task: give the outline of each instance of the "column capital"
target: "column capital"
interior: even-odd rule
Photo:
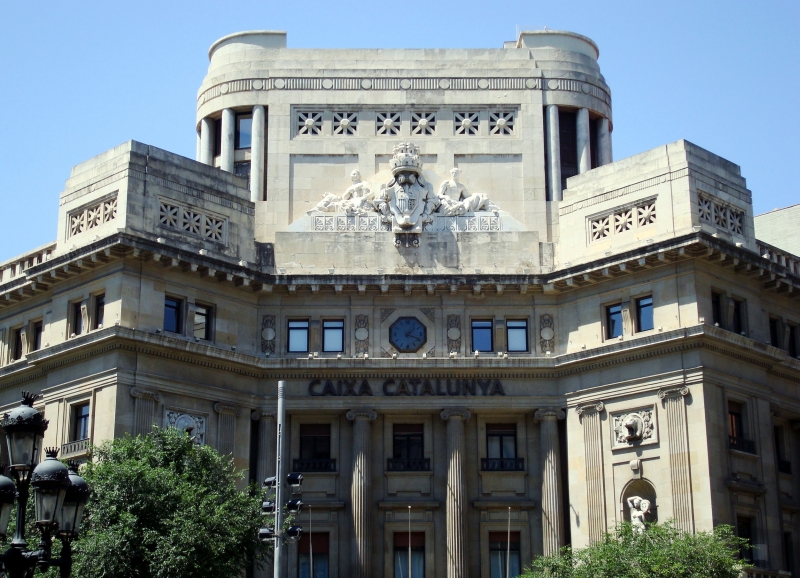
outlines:
[[[448,408],[443,410],[440,414],[441,419],[446,421],[452,418],[460,418],[465,421],[469,420],[471,416],[471,412],[465,408]]]
[[[237,417],[241,416],[242,412],[241,408],[238,407],[218,402],[214,404],[214,410],[218,413],[222,414],[223,413],[233,414]]]
[[[564,419],[566,415],[564,411],[558,408],[540,408],[535,412],[534,416],[534,420],[537,422],[545,420],[557,420]]]
[[[262,419],[267,420],[271,419],[272,421],[276,421],[276,412],[272,411],[262,410],[254,410],[251,414],[251,419],[254,421],[258,421]]]
[[[687,396],[691,392],[687,386],[681,386],[683,387],[667,388],[658,390],[658,397],[663,400],[668,397],[673,397],[678,396],[683,397]]]
[[[372,421],[377,418],[377,414],[374,410],[370,409],[355,409],[347,412],[346,416],[348,420],[355,421],[361,419]]]
[[[595,412],[600,413],[605,410],[604,402],[600,401],[576,406],[575,411],[578,416],[581,416],[585,413]]]
[[[154,391],[146,390],[135,387],[132,387],[130,391],[131,396],[135,398],[145,398],[157,402],[161,400],[160,392]]]

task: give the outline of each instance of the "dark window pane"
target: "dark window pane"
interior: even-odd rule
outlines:
[[[653,310],[653,301],[652,297],[644,297],[646,298],[641,298],[636,301],[637,313],[637,331],[648,331],[654,329]]]
[[[728,402],[729,416],[729,435],[733,437],[744,438],[743,423],[743,407],[741,403],[730,401]]]
[[[217,156],[221,154],[221,140],[222,124],[221,119],[217,119],[212,123],[214,134],[214,156]]]
[[[606,335],[609,339],[618,337],[623,334],[622,321],[622,308],[621,304],[617,304],[606,308]]]
[[[80,303],[76,303],[72,305],[72,332],[74,335],[78,335],[82,334],[83,330],[83,317]]]
[[[512,352],[524,352],[528,351],[528,343],[527,320],[507,320],[507,351]]]
[[[212,341],[213,307],[204,305],[197,304],[195,307],[194,327],[193,334],[195,338]]]
[[[288,352],[308,352],[308,335],[309,321],[288,321]]]
[[[748,546],[752,545],[754,536],[754,526],[752,518],[736,515],[736,528],[738,537],[748,540]],[[741,547],[740,554],[741,558],[747,560],[752,560],[752,550],[747,547]]]
[[[712,316],[714,325],[722,326],[721,307],[721,294],[712,291]]]
[[[300,429],[300,460],[325,460],[330,459],[330,424],[301,424]]]
[[[781,334],[781,324],[779,319],[773,318],[769,318],[770,344],[775,347],[782,348],[783,344],[783,340]]]
[[[13,359],[18,360],[22,358],[23,354],[22,333],[22,328],[14,330],[14,336]]]
[[[559,126],[562,190],[567,188],[566,182],[568,178],[578,174],[577,137],[577,117],[575,112],[559,110]]]
[[[235,148],[242,149],[251,148],[252,132],[252,115],[237,115],[236,138]]]
[[[343,352],[343,328],[344,322],[340,320],[323,321],[323,352]]]
[[[483,320],[479,321],[472,321],[472,351],[476,351],[489,352],[493,351],[493,345],[492,332],[493,322],[490,320]]]
[[[743,302],[738,300],[734,300],[734,306],[733,325],[732,329],[734,333],[740,334],[744,332],[744,321],[743,317],[744,311]]]
[[[104,323],[104,317],[105,297],[104,293],[95,297],[95,304],[94,327],[95,329],[103,327]]]
[[[796,326],[790,326],[789,338],[788,349],[788,353],[793,357],[797,357],[800,355],[800,351],[798,349],[798,332],[800,332],[800,328]]]
[[[35,351],[41,349],[42,344],[43,324],[40,320],[39,322],[34,323],[33,330],[33,337],[32,350]]]
[[[73,406],[72,409],[73,416],[72,417],[73,428],[72,433],[72,441],[87,439],[89,431],[89,404],[80,404],[82,405]]]
[[[182,301],[171,297],[165,297],[164,314],[164,331],[175,333],[181,333],[181,315]]]

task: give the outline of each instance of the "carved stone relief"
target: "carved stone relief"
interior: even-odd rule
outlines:
[[[273,354],[275,350],[276,331],[275,326],[275,315],[264,315],[262,318],[261,341],[261,352],[267,354]]]
[[[431,322],[435,322],[435,309],[432,307],[422,307],[424,308],[420,308],[420,310]]]
[[[655,414],[654,406],[647,407],[626,412],[612,413],[613,435],[613,447],[629,447],[643,443],[656,441]]]
[[[552,316],[548,314],[544,314],[540,316],[540,347],[542,352],[554,352],[554,339],[555,335],[554,326],[554,322]]]
[[[369,320],[368,315],[360,314],[355,317],[355,354],[358,355],[368,354],[369,348]]]
[[[460,315],[447,315],[447,347],[448,353],[456,352],[460,352],[462,344],[461,335],[461,319]]]
[[[206,421],[206,416],[203,415],[190,413],[178,410],[167,410],[165,417],[165,427],[172,427],[182,431],[188,431],[194,439],[195,444],[200,445],[205,445]]]

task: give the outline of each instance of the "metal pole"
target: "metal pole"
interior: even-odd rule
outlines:
[[[508,514],[507,537],[507,547],[506,570],[506,578],[510,578],[510,533],[511,511],[511,507],[508,507]]]
[[[276,463],[276,489],[275,504],[276,508],[275,521],[274,572],[274,578],[281,578],[282,562],[282,546],[283,506],[282,489],[283,484],[282,439],[284,429],[285,415],[284,397],[285,389],[285,381],[278,381],[277,438]]]
[[[411,566],[412,562],[411,545],[411,507],[409,504],[408,509],[408,578],[411,578],[412,574],[412,570]]]
[[[309,559],[310,557],[310,569],[309,578],[314,578],[313,561],[313,549],[312,526],[312,512],[310,504],[309,507],[309,542],[310,554]]]

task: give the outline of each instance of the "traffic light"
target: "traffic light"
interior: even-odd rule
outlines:
[[[298,514],[302,510],[303,504],[302,500],[298,499],[294,499],[287,502],[285,508],[286,512],[292,514]]]
[[[260,542],[267,542],[275,538],[275,533],[274,528],[269,527],[259,528],[258,538]]]
[[[292,489],[293,493],[301,486],[303,481],[303,477],[302,473],[291,473],[287,475],[287,483]]]
[[[290,526],[286,531],[286,542],[293,543],[299,541],[302,535],[303,531],[302,526]]]
[[[268,499],[264,501],[263,500],[261,508],[262,515],[266,515],[271,514],[275,512],[275,502]]]

